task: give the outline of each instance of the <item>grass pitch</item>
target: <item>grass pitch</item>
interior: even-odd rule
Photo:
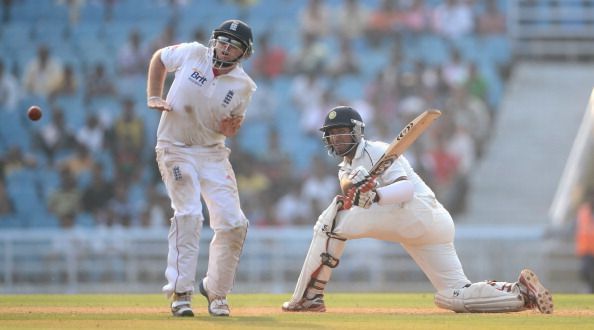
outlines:
[[[161,295],[134,295],[130,294],[112,295],[0,295],[0,329],[159,329],[373,329],[533,329],[594,329],[594,295],[554,294],[555,311],[554,315],[545,315],[532,311],[498,314],[458,314],[437,308],[433,303],[433,294],[426,293],[410,294],[349,294],[329,293],[326,297],[327,313],[285,313],[280,310],[281,303],[289,298],[290,294],[233,294],[229,296],[232,316],[228,318],[213,318],[208,315],[205,299],[199,295],[194,297],[193,305],[196,318],[175,318],[170,315],[167,300]]]

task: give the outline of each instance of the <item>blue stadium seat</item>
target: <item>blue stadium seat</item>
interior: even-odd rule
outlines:
[[[0,144],[4,145],[6,149],[12,146],[19,146],[21,150],[28,151],[31,147],[31,141],[29,133],[28,135],[29,126],[33,125],[34,123],[28,121],[26,115],[26,111],[15,111],[10,112],[4,111],[0,111],[0,137],[1,139]]]
[[[441,37],[436,35],[432,35],[426,34],[420,38],[420,44],[419,46],[421,50],[420,55],[423,60],[429,65],[440,65],[446,62],[450,57],[450,51],[449,46],[445,40]]]
[[[67,127],[71,129],[71,131],[76,132],[85,124],[87,111],[83,101],[83,93],[79,93],[71,96],[62,96],[56,99],[56,103],[63,109],[64,117]]]

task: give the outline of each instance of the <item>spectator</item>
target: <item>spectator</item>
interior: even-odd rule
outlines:
[[[482,36],[500,36],[505,35],[506,31],[506,18],[504,14],[500,11],[497,0],[486,0],[485,9],[482,13],[478,15],[477,20],[477,33]]]
[[[587,285],[589,293],[594,293],[594,218],[593,214],[594,202],[594,191],[589,191],[586,195],[584,200],[578,209],[577,216],[577,223],[575,236],[576,242],[576,254],[581,260],[581,264],[580,275]]]
[[[9,176],[13,173],[21,170],[25,168],[32,168],[37,166],[37,161],[35,157],[24,151],[18,146],[12,146],[7,151],[3,160],[1,168],[3,171],[0,175],[3,179]]]
[[[283,150],[278,130],[272,126],[268,132],[266,152],[260,159],[263,171],[272,183],[268,190],[268,195],[271,199],[271,203],[276,203],[277,200],[288,191],[290,185],[294,184],[294,178],[296,171],[294,168],[293,159],[288,153]]]
[[[446,0],[445,3],[441,3],[435,7],[433,15],[433,28],[436,34],[440,35],[448,39],[453,40],[469,34],[474,31],[474,18],[472,10],[467,2],[460,0]]]
[[[316,121],[321,116],[317,113],[313,113],[313,118],[309,118],[308,111],[312,109],[317,109],[323,103],[323,95],[327,89],[320,76],[316,71],[309,71],[304,74],[298,76],[293,80],[290,91],[292,104],[299,113],[300,122],[303,133],[304,132],[310,133],[317,130]]]
[[[460,87],[451,89],[450,96],[445,103],[445,112],[451,114],[454,121],[459,125],[464,126],[472,136],[476,146],[476,155],[478,160],[482,156],[484,148],[491,134],[492,124],[488,108],[486,104],[478,98],[471,96],[465,88]]]
[[[60,185],[57,190],[50,192],[47,202],[48,210],[57,217],[61,228],[69,228],[74,227],[77,215],[80,211],[82,192],[77,187],[77,182],[75,177],[71,171],[66,167],[60,170]]]
[[[310,72],[316,74],[325,71],[327,58],[328,54],[328,50],[324,43],[322,43],[317,35],[306,34],[302,36],[302,43],[295,53],[292,53],[289,57],[285,70],[288,74],[301,74]]]
[[[325,5],[324,0],[309,0],[307,4],[303,6],[298,15],[301,36],[312,36],[325,37],[330,31],[330,23],[331,21],[329,8]]]
[[[250,114],[243,122],[249,125],[258,125],[263,123],[270,127],[271,126],[275,125],[278,118],[278,109],[279,103],[278,98],[278,94],[275,89],[274,82],[271,80],[262,79],[264,80],[259,81],[258,88],[259,93],[254,94],[250,103],[248,106],[248,110]],[[242,135],[243,131],[238,134]]]
[[[452,155],[456,158],[458,165],[457,176],[453,180],[450,189],[449,198],[444,203],[448,205],[451,213],[458,214],[465,212],[467,207],[467,196],[469,189],[469,179],[476,162],[476,149],[475,142],[467,128],[459,123],[455,123],[454,131],[448,139],[446,148],[448,153]]]
[[[98,224],[107,223],[107,203],[114,194],[114,190],[112,182],[105,177],[103,166],[99,163],[94,163],[91,172],[91,180],[88,186],[83,190],[82,197],[82,210],[92,215]]]
[[[103,63],[96,63],[94,67],[92,72],[85,77],[85,88],[84,99],[87,104],[95,98],[98,97],[112,97],[117,96],[116,85],[110,76],[106,73],[105,67]]]
[[[60,161],[59,168],[67,168],[69,172],[73,174],[77,179],[85,173],[90,173],[93,166],[95,162],[92,155],[89,151],[84,145],[80,144],[75,144],[75,153],[67,157]]]
[[[53,91],[49,98],[52,99],[59,96],[72,96],[78,94],[78,83],[74,69],[72,65],[66,64],[63,68],[63,77],[60,84],[55,91]]]
[[[256,78],[273,79],[284,73],[286,54],[285,50],[281,47],[270,45],[271,35],[270,33],[263,33],[258,40],[258,44],[259,48],[252,61],[252,71],[255,77]]]
[[[451,190],[455,181],[458,176],[459,166],[459,161],[456,156],[447,149],[447,135],[443,131],[438,133],[439,135],[435,140],[435,146],[426,153],[424,161],[431,176],[432,187],[437,197],[443,200],[445,208],[450,206],[444,203],[446,200],[450,201],[452,192]]]
[[[408,32],[412,32],[414,35],[418,35],[422,34],[426,32],[430,29],[431,17],[431,10],[426,5],[424,0],[412,0],[411,4],[405,11],[403,22],[404,26]]]
[[[48,124],[44,126],[36,133],[35,138],[38,146],[47,158],[50,164],[52,164],[57,156],[60,156],[73,150],[76,141],[74,135],[66,125],[62,108],[55,106],[51,109],[52,117],[52,121]]]
[[[68,13],[69,23],[71,27],[78,25],[80,18],[81,6],[82,8],[85,4],[86,0],[57,0],[56,2],[60,5],[66,5],[68,10]]]
[[[93,153],[97,153],[101,152],[104,146],[105,142],[105,137],[106,133],[104,128],[100,122],[97,116],[93,113],[89,113],[87,116],[85,125],[78,130],[76,134],[76,139],[77,143],[85,146],[89,151]]]
[[[356,75],[361,72],[358,55],[354,52],[352,48],[351,41],[345,38],[340,38],[340,50],[337,56],[328,66],[328,73],[331,77],[335,78],[339,78],[344,75]]]
[[[364,36],[368,22],[370,12],[366,5],[357,0],[343,0],[342,5],[337,8],[336,23],[334,29],[339,38],[351,41],[358,40]]]
[[[37,57],[28,62],[25,68],[25,73],[23,78],[24,90],[28,93],[46,98],[58,91],[63,83],[63,74],[64,70],[60,61],[52,56],[51,56],[49,48],[43,44],[37,48]]]
[[[310,213],[307,209],[306,205],[301,198],[301,186],[298,182],[294,182],[288,187],[289,191],[278,200],[275,207],[275,218],[278,225],[283,226],[296,226],[314,223],[314,219],[309,219]]]
[[[129,227],[136,224],[138,213],[137,215],[137,210],[133,202],[129,197],[129,191],[130,187],[124,179],[123,181],[116,181],[114,190],[114,194],[107,203],[107,209],[108,213],[106,227]]]
[[[20,99],[20,87],[17,79],[4,67],[4,62],[0,58],[0,108],[9,111],[14,111]]]
[[[242,207],[246,215],[254,224],[258,225],[265,223],[266,215],[262,206],[267,203],[267,192],[272,184],[262,170],[262,166],[254,159],[248,160],[242,167],[242,171],[237,173],[237,182],[239,190],[240,199],[242,202]]]
[[[154,53],[156,50],[172,45],[179,43],[179,41],[177,38],[176,21],[171,21],[166,24],[162,32],[155,39],[151,41],[149,49],[150,54]]]
[[[124,98],[121,102],[122,113],[115,121],[109,133],[109,147],[112,153],[112,157],[115,162],[118,175],[122,174],[128,177],[138,177],[141,173],[142,161],[145,139],[145,129],[143,120],[135,114],[135,104],[133,98]]]
[[[15,210],[14,205],[6,189],[6,186],[4,181],[0,180],[0,220],[2,217],[14,215]]]
[[[443,64],[442,69],[443,78],[446,84],[451,88],[455,88],[462,87],[467,84],[469,78],[470,72],[469,63],[464,61],[461,56],[460,52],[456,49],[452,49],[451,54],[451,59],[447,62]]]
[[[393,38],[394,34],[394,23],[397,17],[398,13],[395,1],[393,0],[381,0],[380,4],[375,9],[371,11],[366,29],[368,40],[371,44],[372,47],[378,47],[383,44],[385,40]]]
[[[390,75],[384,70],[378,70],[374,79],[370,83],[367,88],[365,97],[376,113],[375,119],[376,118],[380,121],[385,121],[386,119],[395,117],[395,110],[399,102],[400,94],[396,78]]]
[[[301,111],[300,116],[300,123],[302,132],[313,138],[319,138],[319,122],[323,121],[325,115],[324,113],[327,108],[336,102],[335,96],[331,87],[321,89],[321,97],[317,103],[313,102],[309,102]]]
[[[166,193],[164,184],[160,183],[161,184],[148,184],[146,191],[146,202],[142,207],[140,227],[151,229],[162,229],[167,228],[170,224],[169,219],[174,215],[170,205],[169,199]]]
[[[206,29],[202,26],[198,26],[193,30],[192,35],[192,40],[197,41],[203,44],[207,44],[209,36],[205,30]]]
[[[143,39],[139,31],[134,29],[129,32],[128,40],[119,50],[117,56],[117,63],[118,73],[124,77],[128,78],[143,77],[146,73],[147,64],[150,58],[150,54],[147,48],[142,43]]]
[[[3,0],[1,1],[2,7],[2,23],[6,24],[10,22],[12,17],[12,8],[16,1],[12,0]]]
[[[488,89],[488,84],[485,78],[481,74],[476,64],[471,62],[468,67],[468,78],[464,87],[467,89],[470,95],[479,99],[486,103],[487,103]]]
[[[332,199],[339,193],[339,187],[336,183],[335,174],[330,172],[329,168],[332,168],[324,160],[321,156],[315,156],[312,161],[309,169],[306,174],[301,191],[301,199],[308,213],[308,218],[315,219]]]

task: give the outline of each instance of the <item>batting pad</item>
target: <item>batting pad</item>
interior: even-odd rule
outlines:
[[[438,307],[450,310],[459,313],[464,313],[468,312],[475,313],[512,312],[524,310],[524,301],[517,285],[514,288],[511,292],[502,291],[485,282],[472,283],[469,287],[458,289],[447,289],[436,292],[434,302]]]
[[[234,228],[230,230],[216,230],[213,238],[210,244],[209,251],[208,269],[206,279],[206,285],[209,289],[209,293],[219,296],[224,297],[231,291],[235,277],[237,268],[247,232],[247,223],[246,225]]]
[[[326,252],[338,260],[342,254],[345,246],[345,241],[329,237],[335,217],[338,211],[337,199],[336,196],[330,205],[319,217],[314,227],[314,231],[312,240],[292,297],[289,303],[297,303],[302,299],[314,274],[316,273],[316,279],[323,281],[328,281],[331,275],[332,270],[330,267],[322,265],[322,261],[321,254]]]

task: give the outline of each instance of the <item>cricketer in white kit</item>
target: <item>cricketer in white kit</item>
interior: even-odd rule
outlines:
[[[457,312],[511,312],[534,308],[543,313],[553,313],[552,295],[542,284],[532,270],[522,269],[517,282],[486,281],[473,283],[466,277],[454,246],[454,224],[451,216],[436,198],[433,192],[415,172],[405,157],[401,156],[377,178],[369,177],[368,172],[384,153],[388,144],[376,141],[369,141],[364,138],[364,124],[359,113],[351,107],[339,106],[330,111],[321,130],[329,153],[341,157],[338,175],[343,191],[347,194],[345,198],[335,198],[330,205],[319,217],[314,229],[314,235],[293,295],[290,301],[283,303],[282,310],[288,312],[322,312],[326,310],[323,298],[325,286],[331,278],[332,269],[338,265],[348,239],[371,238],[400,243],[425,274],[436,290],[435,301],[437,306]],[[353,204],[350,209],[338,209],[343,204]]]
[[[207,298],[209,314],[216,316],[228,316],[230,312],[226,297],[231,290],[248,226],[248,220],[241,209],[235,175],[228,158],[230,151],[225,145],[226,137],[235,135],[241,126],[249,102],[257,86],[243,69],[240,62],[251,55],[253,39],[251,28],[240,20],[227,20],[213,31],[208,47],[197,42],[169,46],[155,52],[150,63],[147,89],[148,107],[162,111],[157,133],[156,159],[174,211],[168,238],[169,249],[165,274],[168,283],[162,289],[172,300],[171,309],[173,316],[193,316],[191,297],[194,291],[199,249],[199,241],[204,218],[201,201],[202,196],[209,210],[211,227],[214,233],[209,250],[208,270],[199,285],[200,293]],[[175,72],[175,76],[165,101],[161,98],[166,72]]]

